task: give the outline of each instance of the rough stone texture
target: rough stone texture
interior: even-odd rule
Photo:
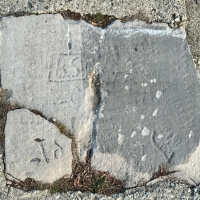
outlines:
[[[185,32],[179,29],[173,30],[163,24],[155,24],[149,25],[136,21],[123,24],[118,21],[104,29],[97,28],[82,21],[75,22],[63,20],[60,15],[42,15],[16,18],[11,17],[3,18],[1,22],[1,65],[2,87],[12,91],[11,102],[20,104],[29,108],[40,110],[49,118],[53,117],[65,124],[67,128],[73,132],[78,143],[78,150],[81,160],[84,160],[87,150],[93,146],[92,166],[99,170],[108,171],[118,178],[127,180],[127,186],[134,186],[142,179],[147,181],[154,172],[158,170],[159,165],[164,165],[169,169],[187,163],[190,154],[194,152],[199,143],[199,84],[191,55],[185,37]],[[100,83],[95,78],[98,74],[100,78]],[[197,171],[198,165],[192,170]],[[97,92],[100,84],[100,93]]]
[[[99,170],[107,171],[119,178],[128,180],[127,186],[132,186],[137,184],[140,179],[148,180],[154,171],[158,170],[159,165],[163,165],[170,169],[177,165],[187,162],[189,155],[194,152],[199,143],[200,120],[199,115],[199,84],[191,55],[185,40],[177,35],[169,34],[167,30],[148,28],[141,27],[137,29],[133,27],[128,29],[111,27],[105,31],[105,37],[102,43],[103,50],[101,48],[96,52],[101,52],[101,60],[99,68],[102,85],[102,99],[93,146],[92,166]],[[200,170],[197,163],[193,169],[193,165],[188,164],[191,171],[198,172]],[[199,157],[193,156],[193,160],[198,161]],[[197,184],[200,180],[199,178],[195,178]],[[175,169],[182,169],[178,167]]]
[[[7,121],[5,131],[5,154],[6,172],[17,178],[21,180],[25,180],[26,176],[42,182],[51,183],[55,181],[65,175],[71,175],[72,169],[71,139],[68,138],[59,132],[59,130],[51,123],[39,116],[34,114],[26,109],[17,109],[17,110],[9,112],[7,116]]]
[[[198,0],[186,0],[186,4],[187,16],[188,20],[186,29],[187,31],[187,38],[186,38],[190,46],[190,49],[192,53],[196,66],[200,71],[200,30],[199,32],[200,28],[200,1]]]
[[[183,19],[186,15],[185,4],[185,0],[142,0],[138,1],[124,0],[105,0],[101,1],[97,0],[87,0],[83,1],[75,0],[38,0],[40,1],[32,0],[15,0],[11,1],[5,0],[1,0],[0,5],[0,16],[10,15],[15,12],[43,13],[54,13],[63,10],[69,9],[73,11],[79,12],[82,14],[102,12],[100,13],[105,14],[113,15],[117,17],[122,17],[135,15],[135,18],[139,18],[144,20],[153,21],[160,21],[168,23],[172,22],[173,24],[175,19]]]
[[[1,47],[2,82],[2,86],[12,91],[12,96],[10,100],[12,104],[17,103],[24,107],[41,111],[47,118],[54,118],[64,124],[68,130],[80,136],[84,139],[91,132],[89,124],[92,124],[92,101],[92,94],[90,91],[89,82],[85,72],[87,67],[83,56],[81,56],[82,51],[81,42],[81,27],[80,22],[68,21],[64,20],[60,14],[55,15],[45,15],[25,17],[18,18],[10,17],[2,19],[1,28],[3,30],[1,39],[2,49]]]

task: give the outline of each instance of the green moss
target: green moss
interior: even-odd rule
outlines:
[[[94,182],[91,187],[94,193],[95,192],[102,191],[106,189],[107,186],[106,181],[106,176],[102,176],[98,178],[94,181]]]
[[[54,121],[56,122],[53,122],[55,126],[59,129],[60,133],[64,134],[65,135],[70,138],[72,138],[72,135],[70,131],[68,130],[67,129],[65,125],[58,121]]]
[[[62,183],[57,182],[53,184],[50,189],[50,193],[52,194],[56,193],[60,193],[64,191],[63,190],[61,184]]]
[[[61,125],[59,128],[60,131],[63,135],[66,131],[66,129],[64,125]]]
[[[100,13],[98,13],[90,15],[90,20],[93,22],[98,24],[99,23],[104,23],[105,19],[105,16],[104,15]]]

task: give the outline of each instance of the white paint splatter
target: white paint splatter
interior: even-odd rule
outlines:
[[[189,136],[190,139],[193,135],[193,131],[191,130],[188,136]]]
[[[144,127],[142,131],[142,135],[144,136],[148,136],[150,133],[149,129],[146,127]]]
[[[130,74],[132,74],[133,73],[133,69],[130,69]]]
[[[151,78],[150,83],[156,83],[156,79],[152,79]]]
[[[142,83],[142,87],[147,87],[149,85],[146,83]]]
[[[160,96],[161,98],[162,92],[158,90],[156,93],[156,98],[158,98],[159,100]]]
[[[124,78],[125,79],[130,75],[125,75]]]
[[[153,113],[152,115],[153,117],[157,116],[158,110],[157,108]]]
[[[142,114],[141,117],[142,120],[145,119],[145,115]]]
[[[134,107],[132,107],[133,112],[136,112],[136,108]]]
[[[136,131],[133,131],[132,135],[131,133],[131,138],[135,137],[137,133]]]
[[[129,86],[125,86],[125,90],[129,91],[127,90],[129,90]]]
[[[105,36],[105,32],[107,31],[103,30],[101,31],[100,40],[104,40]]]
[[[162,139],[164,136],[161,134],[159,134],[158,137],[158,139]]]
[[[123,135],[119,133],[118,134],[118,140],[117,138],[118,144],[122,144],[124,141],[124,135]]]
[[[142,156],[141,161],[144,161],[142,162],[146,161],[146,159],[147,155],[143,155],[145,156]]]

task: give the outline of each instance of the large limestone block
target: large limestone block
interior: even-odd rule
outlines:
[[[55,181],[65,175],[70,176],[72,171],[72,161],[71,144],[71,140],[64,135],[60,133],[57,127],[43,118],[38,115],[33,114],[33,113],[26,109],[19,109],[14,111],[10,111],[7,115],[7,120],[5,130],[5,153],[6,173],[10,174],[14,177],[21,180],[25,180],[25,178],[29,177],[41,182],[51,183]]]
[[[107,171],[119,178],[123,180],[127,180],[127,186],[134,186],[142,179],[147,182],[150,179],[154,172],[158,170],[160,165],[165,167],[169,170],[185,170],[190,178],[194,179],[194,175],[193,171],[198,174],[198,178],[195,178],[196,183],[200,183],[198,162],[199,156],[192,156],[188,165],[184,165],[196,149],[199,144],[200,134],[200,111],[199,92],[200,87],[193,60],[186,41],[184,38],[184,31],[178,30],[171,32],[163,27],[155,27],[147,25],[132,27],[115,22],[111,27],[107,28],[104,32],[104,38],[98,52],[100,52],[99,76],[101,77],[101,102],[93,140],[93,145],[92,166],[99,170]],[[93,37],[88,33],[88,40]],[[197,164],[191,166],[192,161]],[[189,166],[191,170],[186,170]]]
[[[47,118],[54,118],[64,124],[77,137],[77,141],[87,142],[91,136],[92,112],[92,105],[91,101],[92,97],[90,92],[89,83],[86,72],[87,66],[83,54],[81,30],[85,23],[79,21],[77,22],[70,20],[64,20],[60,14],[54,15],[46,15],[23,17],[18,18],[12,17],[8,17],[2,18],[0,30],[1,35],[0,39],[1,67],[2,84],[3,88],[8,89],[12,92],[9,101],[14,104],[17,103],[24,107],[41,111]],[[82,152],[85,156],[86,151]],[[78,138],[80,134],[81,139]]]
[[[10,17],[3,18],[1,22],[1,28],[2,32],[1,37],[1,43],[2,45],[1,54],[2,86],[7,89],[11,90],[12,94],[10,99],[11,103],[17,103],[28,108],[40,110],[47,118],[54,118],[65,124],[67,128],[77,133],[87,119],[89,107],[86,110],[85,99],[87,99],[86,88],[88,87],[88,83],[84,80],[86,76],[85,71],[86,67],[82,63],[81,30],[80,22],[68,21],[64,20],[61,15],[57,14],[58,15],[46,15],[23,17],[18,18]]]

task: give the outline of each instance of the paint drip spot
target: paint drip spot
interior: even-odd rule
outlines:
[[[148,136],[150,133],[149,129],[146,127],[144,127],[142,131],[142,135],[144,136]]]
[[[146,161],[146,159],[147,155],[143,155],[145,156],[142,156],[141,161],[144,161],[142,162]]]
[[[119,133],[118,134],[118,140],[117,138],[118,144],[120,144],[121,145],[124,141],[124,135],[123,135]]]
[[[161,134],[159,134],[158,137],[158,139],[162,139],[164,136]]]
[[[125,75],[124,78],[125,79],[130,75]]]
[[[125,86],[125,90],[128,91],[129,90],[129,86]]]
[[[133,131],[132,135],[131,133],[131,138],[135,137],[137,133],[136,131]]]
[[[188,136],[190,139],[193,135],[193,131],[191,130]]]
[[[153,117],[157,116],[158,110],[157,108],[153,113],[152,115]]]
[[[149,85],[146,83],[142,83],[142,87],[147,87]]]
[[[162,92],[158,90],[156,93],[156,98],[159,99],[161,97],[162,93]]]

